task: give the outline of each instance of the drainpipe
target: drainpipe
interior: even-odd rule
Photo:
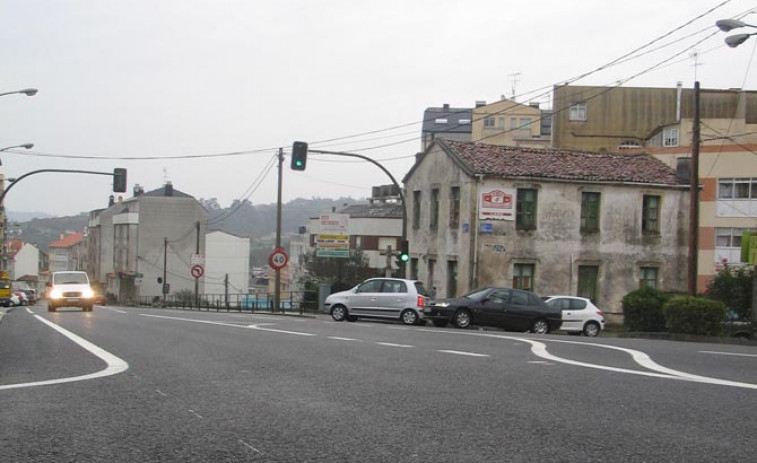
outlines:
[[[478,264],[478,257],[479,253],[478,244],[479,224],[480,192],[481,185],[483,184],[483,174],[475,174],[478,181],[476,185],[475,214],[472,226],[470,232],[472,234],[473,250],[473,266],[471,278],[469,278],[470,289],[474,289],[479,287]]]

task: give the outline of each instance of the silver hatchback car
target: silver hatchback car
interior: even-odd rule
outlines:
[[[351,289],[329,295],[325,301],[325,307],[335,321],[355,321],[360,318],[396,319],[407,325],[413,325],[421,323],[421,315],[428,295],[421,281],[395,278],[373,278],[364,281]]]

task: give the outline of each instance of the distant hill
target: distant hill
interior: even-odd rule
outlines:
[[[271,248],[270,244],[276,231],[276,204],[254,205],[250,201],[235,202],[227,208],[221,208],[215,198],[199,200],[208,211],[207,230],[219,230],[239,236],[251,238],[251,265],[260,266],[265,264]],[[18,237],[26,242],[36,244],[43,252],[48,252],[48,245],[57,240],[63,235],[85,230],[88,223],[88,213],[83,213],[77,216],[36,218],[26,221],[18,221],[18,226],[9,226],[9,236]],[[282,235],[297,233],[300,226],[307,225],[309,219],[325,212],[331,212],[334,208],[338,209],[347,204],[352,204],[365,201],[351,198],[328,199],[314,198],[309,200],[305,199],[297,199],[282,205]],[[26,213],[16,213],[20,216]]]
[[[36,218],[49,218],[54,217],[53,215],[41,212],[21,212],[8,210],[7,213],[9,221],[14,222],[24,222],[29,221]]]

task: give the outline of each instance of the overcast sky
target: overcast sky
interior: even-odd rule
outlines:
[[[713,26],[716,19],[738,17],[757,25],[757,2],[744,0],[640,0],[633,2],[598,0],[462,1],[440,0],[330,0],[326,1],[182,0],[2,0],[0,19],[0,93],[32,87],[40,89],[36,96],[8,95],[0,98],[0,148],[34,142],[34,149],[0,153],[0,172],[9,179],[37,169],[73,169],[111,172],[114,167],[128,168],[129,197],[135,183],[151,191],[169,180],[175,188],[198,198],[217,198],[222,207],[241,197],[260,205],[276,202],[276,171],[271,162],[279,146],[289,151],[294,140],[308,141],[314,149],[354,151],[381,161],[400,183],[420,146],[420,124],[425,108],[445,104],[471,108],[476,100],[496,101],[504,95],[523,103],[538,101],[549,107],[551,87],[603,66],[704,15],[671,35],[636,53],[642,56],[588,75],[574,84],[674,87],[679,80],[688,88],[698,79],[703,88],[757,88],[757,62],[750,67],[757,44],[757,36],[733,50],[722,43],[726,35]],[[39,211],[57,215],[71,215],[107,206],[112,180],[107,176],[43,173],[23,179],[8,194],[4,205],[12,211]],[[369,197],[371,186],[391,183],[384,173],[370,164],[339,157],[310,155],[306,172],[290,172],[287,156],[284,172],[284,200],[317,197]],[[244,154],[224,157],[188,157],[240,152]],[[118,160],[149,157],[153,160]]]

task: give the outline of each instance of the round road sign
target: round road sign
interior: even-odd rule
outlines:
[[[198,278],[202,277],[204,273],[204,269],[202,265],[198,264],[196,264],[191,266],[191,273],[193,277],[197,279]]]
[[[283,248],[279,247],[273,251],[269,257],[269,264],[274,270],[279,270],[287,265],[288,261],[288,257],[286,252]]]

